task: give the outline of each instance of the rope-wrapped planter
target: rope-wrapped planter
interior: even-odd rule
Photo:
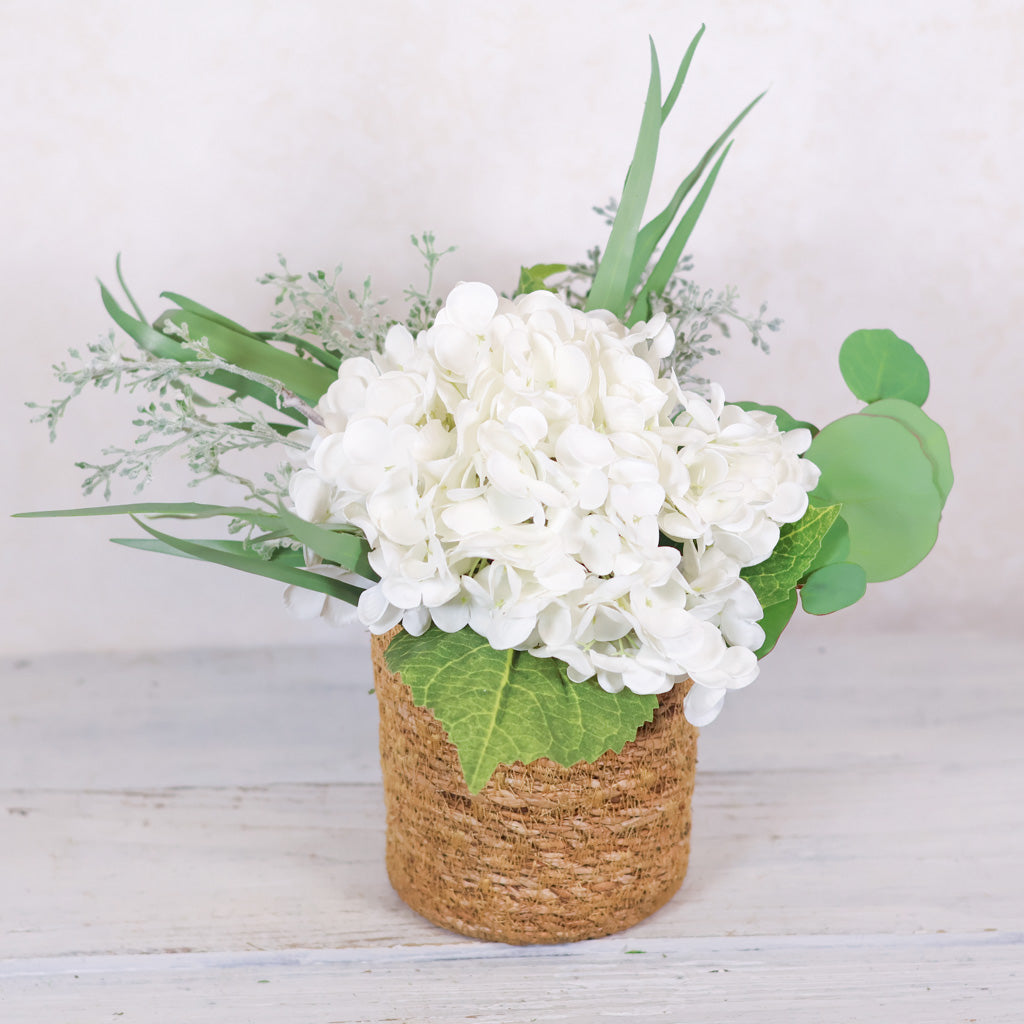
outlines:
[[[410,907],[435,924],[469,936],[518,944],[551,943],[601,937],[633,925],[666,903],[681,886],[688,864],[697,731],[683,716],[683,685],[662,696],[653,718],[621,752],[565,768],[547,759],[499,767],[480,794],[470,795],[462,776],[456,751],[430,710],[414,706],[409,688],[386,666],[384,653],[392,634],[371,638],[375,682],[380,708],[380,744],[387,818],[387,869],[393,887]]]

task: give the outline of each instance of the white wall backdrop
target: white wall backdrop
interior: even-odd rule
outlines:
[[[0,485],[0,650],[8,652],[327,640],[327,628],[289,620],[274,583],[115,547],[105,539],[134,529],[116,520],[11,521],[9,511],[82,504],[75,459],[95,460],[104,445],[130,440],[133,403],[107,394],[73,408],[54,446],[22,405],[57,393],[49,366],[108,328],[94,278],[111,281],[117,251],[148,315],[161,312],[160,290],[180,291],[254,326],[266,322],[274,296],[255,282],[282,251],[297,269],[345,265],[356,282],[369,271],[382,293],[398,296],[417,270],[408,235],[428,227],[460,250],[442,265],[442,287],[473,277],[510,289],[520,264],[582,256],[607,230],[589,208],[620,190],[647,86],[647,33],[672,69],[701,21],[708,26],[684,95],[666,130],[655,199],[660,201],[736,111],[767,85],[770,94],[743,127],[692,243],[698,280],[710,288],[735,284],[751,309],[765,299],[786,322],[767,358],[737,341],[713,366],[731,396],[774,401],[819,422],[854,409],[835,365],[839,343],[855,328],[889,326],[917,346],[933,369],[928,411],[949,429],[957,480],[933,557],[903,580],[870,588],[868,601],[818,627],[856,629],[936,625],[1014,628],[1018,613],[1011,598],[1021,574],[1022,326],[1024,315],[1021,167],[1024,163],[1023,6],[1016,0],[899,0],[687,3],[674,0],[461,3],[451,0],[143,2],[0,2],[2,374],[3,481]],[[184,472],[171,472],[150,489],[152,500],[180,499]]]

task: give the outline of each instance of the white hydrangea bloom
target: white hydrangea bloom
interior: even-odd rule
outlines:
[[[390,329],[382,356],[347,359],[318,407],[324,421],[304,467],[292,476],[291,497],[298,514],[314,522],[348,522],[363,530],[372,547],[370,562],[381,581],[364,590],[358,616],[376,634],[399,624],[418,636],[432,623],[449,632],[469,626],[497,649],[514,648],[562,660],[574,682],[594,677],[607,691],[664,692],[688,675],[694,682],[686,702],[686,716],[698,726],[715,718],[729,689],[745,686],[756,677],[762,608],[739,571],[768,557],[779,538],[779,525],[802,517],[819,471],[800,456],[811,441],[806,429],[780,433],[773,416],[726,405],[720,387],[712,386],[709,400],[683,390],[659,369],[675,342],[662,314],[629,329],[605,311],[583,313],[543,290],[505,300],[483,283],[461,283],[451,292],[432,326],[414,339],[402,325]]]

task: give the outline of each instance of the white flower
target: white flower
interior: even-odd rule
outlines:
[[[390,329],[382,355],[346,361],[318,407],[325,424],[311,446],[306,468],[293,474],[290,496],[299,515],[316,522],[347,522],[361,528],[372,547],[370,562],[381,581],[365,589],[358,606],[359,619],[377,634],[399,624],[418,635],[432,623],[448,632],[470,627],[497,649],[514,648],[562,660],[572,681],[594,678],[608,691],[663,692],[688,676],[694,681],[684,704],[690,720],[701,725],[717,715],[727,691],[746,685],[756,677],[762,609],[739,571],[766,558],[778,541],[780,524],[800,519],[819,474],[801,455],[811,441],[807,431],[779,432],[773,416],[726,405],[721,388],[712,384],[708,399],[682,390],[660,365],[675,343],[663,315],[628,328],[605,311],[580,312],[544,290],[506,300],[482,283],[463,283],[454,288],[432,326],[414,338],[401,325]]]

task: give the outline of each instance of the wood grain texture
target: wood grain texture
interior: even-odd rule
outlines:
[[[3,1021],[517,1021],[658,1020],[967,1022],[1018,1021],[1024,1000],[1024,801],[1022,645],[969,636],[893,637],[825,642],[772,656],[761,679],[701,735],[690,875],[671,904],[627,934],[598,942],[525,951],[458,938],[416,917],[392,893],[383,868],[384,822],[366,644],[267,652],[42,658],[5,667],[0,735],[0,1016]]]

